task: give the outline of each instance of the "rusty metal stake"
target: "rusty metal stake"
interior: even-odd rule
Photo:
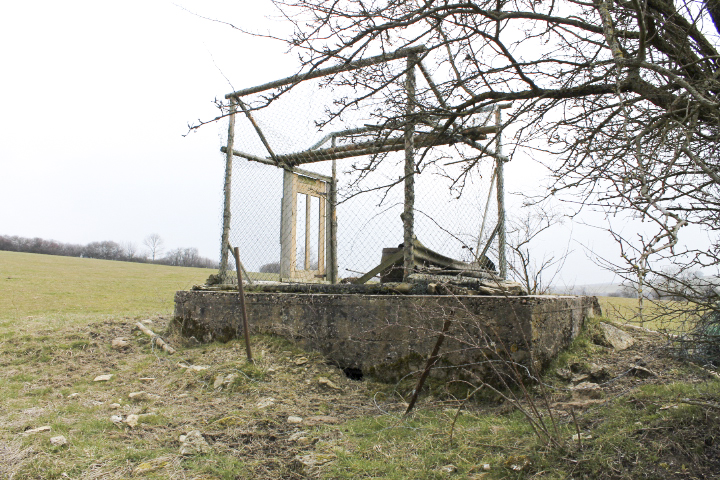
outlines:
[[[247,358],[250,363],[254,363],[251,352],[251,349],[249,337],[249,331],[245,301],[245,297],[243,285],[243,281],[241,271],[239,253],[239,247],[233,247],[233,253],[235,260],[238,279],[238,290],[241,307],[241,311],[243,324],[243,334],[245,339]]]
[[[404,415],[407,416],[413,408],[417,400],[420,390],[421,390],[430,371],[439,358],[439,350],[445,339],[445,335],[451,324],[451,319],[445,318],[442,330],[439,336],[432,352],[414,390],[413,390],[411,399]]]

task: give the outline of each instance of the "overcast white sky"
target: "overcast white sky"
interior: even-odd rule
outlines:
[[[219,156],[219,129],[214,124],[186,138],[187,124],[199,118],[208,119],[217,115],[212,100],[232,90],[218,68],[238,85],[252,85],[293,71],[293,62],[283,58],[281,46],[244,36],[223,25],[199,19],[168,1],[74,1],[4,2],[0,17],[0,168],[0,234],[34,236],[81,243],[99,240],[132,241],[140,244],[146,235],[157,231],[169,247],[198,247],[204,256],[217,257],[223,164]],[[264,17],[247,6],[254,2],[193,1],[179,1],[187,9],[261,28]]]
[[[107,1],[67,1],[5,2],[0,13],[0,219],[0,234],[43,238],[75,243],[105,240],[140,243],[150,232],[162,235],[167,248],[197,247],[203,256],[214,258],[218,256],[223,163],[219,154],[221,127],[211,124],[184,138],[189,121],[213,118],[217,112],[212,100],[230,91],[293,74],[297,66],[294,57],[285,55],[282,44],[250,37],[221,24],[201,19],[184,9],[253,29],[281,34],[286,24],[265,17],[274,14],[267,0],[237,2],[202,0],[105,2]],[[564,281],[569,284],[597,283],[613,279],[586,259],[579,245],[572,245],[577,252],[567,265]],[[540,170],[520,158],[507,166],[507,176],[510,191],[540,183]],[[573,229],[576,237],[598,250],[609,246],[593,244],[596,234],[583,233],[579,225],[566,225],[563,230]],[[568,242],[560,231],[547,244],[556,248]]]

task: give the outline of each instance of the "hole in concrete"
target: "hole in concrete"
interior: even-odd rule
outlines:
[[[350,367],[346,367],[342,369],[346,376],[352,380],[361,381],[363,378],[363,373],[361,369],[359,368]]]

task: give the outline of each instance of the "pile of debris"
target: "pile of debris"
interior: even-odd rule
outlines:
[[[491,260],[482,254],[477,262],[469,263],[456,260],[429,249],[416,239],[413,239],[413,248],[414,272],[407,276],[404,281],[411,284],[425,286],[426,294],[437,295],[447,294],[464,295],[525,295],[528,293],[521,284],[500,278],[495,271],[495,266]],[[363,283],[379,272],[382,284],[397,282],[403,282],[404,269],[403,262],[403,244],[395,248],[383,248],[381,264],[359,279],[356,283]]]

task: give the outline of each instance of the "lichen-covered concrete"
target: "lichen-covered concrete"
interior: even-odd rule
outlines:
[[[490,372],[500,358],[511,359],[528,366],[543,367],[579,333],[585,319],[600,312],[596,297],[568,296],[525,296],[521,297],[324,294],[252,293],[245,297],[251,332],[277,334],[293,340],[305,348],[319,351],[343,368],[356,368],[387,380],[394,380],[420,367],[432,350],[445,319],[449,317],[452,321],[441,350],[442,356],[438,366],[471,365],[474,373]],[[175,324],[184,336],[193,336],[202,341],[226,341],[242,334],[238,293],[202,291],[178,291],[175,298]]]

